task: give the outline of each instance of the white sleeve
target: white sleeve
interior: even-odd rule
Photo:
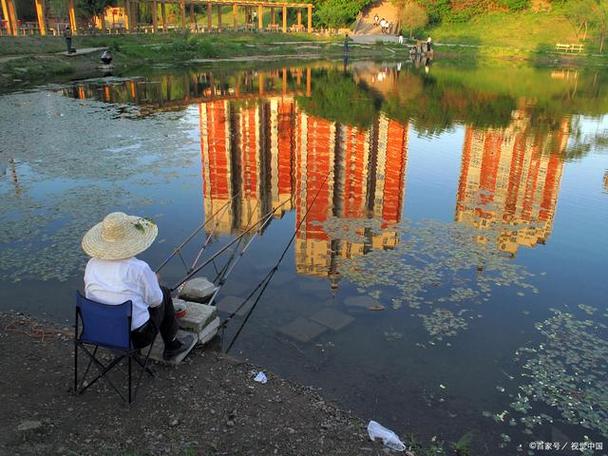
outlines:
[[[150,307],[156,307],[162,304],[163,298],[163,294],[159,284],[158,279],[156,275],[146,263],[142,271],[143,295],[143,299],[146,304]]]

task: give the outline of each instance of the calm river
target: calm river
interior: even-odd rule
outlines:
[[[256,307],[245,306],[229,324],[216,348],[225,350],[236,337],[229,352],[298,382],[322,389],[322,394],[367,419],[377,420],[405,438],[411,433],[425,442],[471,439],[477,455],[547,454],[546,450],[528,450],[542,441],[569,445],[560,455],[585,441],[598,454],[608,453],[608,73],[588,70],[494,67],[456,68],[440,62],[428,68],[399,64],[317,62],[304,65],[147,71],[136,76],[83,81],[0,96],[0,310],[14,309],[69,324],[86,259],[79,246],[81,235],[108,212],[118,210],[152,218],[160,227],[159,241],[141,257],[155,266],[208,215],[218,213],[204,231],[211,239],[205,257],[217,251],[251,223],[278,206],[270,223],[256,235],[216,300],[224,316],[246,297],[274,266],[293,234],[295,239]],[[172,284],[184,274],[183,262],[175,258],[162,272],[163,280]],[[188,263],[206,240],[201,235],[182,254]],[[202,272],[212,279],[216,273],[212,264]]]

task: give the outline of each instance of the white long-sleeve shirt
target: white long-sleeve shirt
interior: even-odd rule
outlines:
[[[137,329],[149,320],[149,314],[148,307],[156,307],[162,303],[163,295],[156,275],[151,269],[147,263],[133,257],[125,260],[110,260],[90,259],[86,266],[84,278],[85,286],[85,296],[89,299],[105,304],[114,305],[121,304],[128,300],[132,300],[132,322],[131,329]]]

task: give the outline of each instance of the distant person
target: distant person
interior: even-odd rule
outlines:
[[[399,45],[403,45],[404,43],[404,38],[402,34],[400,33],[398,37],[398,41]]]
[[[110,50],[109,49],[105,49],[100,58],[103,64],[106,65],[110,65],[112,61],[113,57]]]
[[[432,50],[432,40],[430,36],[429,35],[426,42],[427,52],[431,52]]]
[[[66,41],[67,51],[68,55],[74,52],[72,49],[72,32],[70,27],[71,26],[67,25],[64,31],[64,37]]]
[[[378,15],[376,14],[374,17],[374,23],[375,25],[379,25],[379,21],[380,19]]]
[[[348,33],[345,34],[344,43],[344,54],[347,55],[349,51],[349,44],[350,38],[348,34]]]

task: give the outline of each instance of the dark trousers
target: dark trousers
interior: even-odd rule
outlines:
[[[131,332],[133,344],[135,348],[142,348],[151,344],[159,330],[163,340],[166,344],[174,339],[178,330],[178,323],[175,314],[172,298],[169,290],[165,287],[161,287],[163,294],[163,300],[160,306],[149,308],[150,319],[142,326]]]
[[[66,40],[67,52],[70,53],[72,48],[72,38],[67,37]]]

